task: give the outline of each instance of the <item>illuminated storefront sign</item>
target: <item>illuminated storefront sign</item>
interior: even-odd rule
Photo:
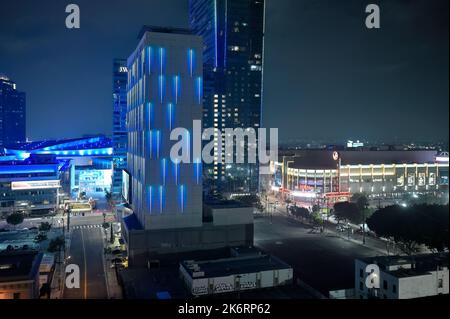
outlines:
[[[46,180],[42,181],[26,181],[12,182],[11,185],[11,190],[22,190],[41,189],[46,189],[59,188],[60,186],[60,181],[58,180]]]

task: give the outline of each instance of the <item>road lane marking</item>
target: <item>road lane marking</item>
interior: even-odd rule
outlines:
[[[84,238],[83,234],[83,230],[81,229],[80,228],[82,243],[84,259],[84,295],[84,299],[87,299],[87,267],[86,252]]]

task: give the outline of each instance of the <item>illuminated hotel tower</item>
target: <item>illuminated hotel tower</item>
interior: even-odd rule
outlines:
[[[200,159],[192,159],[192,138],[193,120],[201,120],[202,114],[203,69],[202,64],[202,39],[183,29],[170,29],[145,26],[139,36],[140,41],[136,49],[128,59],[127,119],[128,141],[127,166],[130,177],[131,190],[130,203],[133,211],[142,228],[146,230],[158,230],[202,227],[202,184]],[[179,127],[188,129],[185,140],[190,142],[191,163],[183,163],[171,162],[170,150],[175,141],[170,141],[170,131]]]
[[[221,131],[223,135],[225,128],[252,128],[256,130],[261,127],[262,119],[264,35],[265,0],[189,0],[190,26],[195,34],[202,36],[203,40],[204,96],[204,111],[203,124],[205,128],[214,127]],[[259,185],[259,164],[224,164],[225,153],[222,148],[222,158],[215,159],[214,163],[204,166],[206,181],[207,192],[213,193],[216,191],[228,193],[257,192]]]

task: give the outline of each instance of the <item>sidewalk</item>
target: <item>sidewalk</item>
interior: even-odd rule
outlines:
[[[118,275],[115,267],[110,267],[113,265],[112,260],[117,257],[115,255],[105,253],[104,251],[103,256],[103,261],[105,277],[106,286],[109,299],[122,299],[123,297],[122,293],[122,289],[118,281]],[[110,234],[108,229],[106,232],[106,237],[103,242],[105,248],[107,247]]]
[[[63,296],[65,284],[65,278],[66,274],[65,271],[66,263],[64,250],[59,251],[59,258],[58,263],[56,263],[54,272],[51,284],[51,292],[50,299],[63,299]],[[70,232],[65,231],[65,241],[66,255],[68,256],[69,251],[70,247]]]
[[[333,235],[356,244],[363,246],[378,252],[383,255],[388,255],[385,246],[386,244],[379,239],[373,238],[367,235],[365,245],[362,241],[362,234],[357,236],[361,236],[361,240],[356,239],[351,237],[349,238],[347,233],[336,232],[332,227],[336,226],[332,222],[326,221],[324,225],[325,229],[322,235]],[[313,226],[312,224],[305,220],[304,221],[295,218],[284,210],[278,208],[271,214],[278,214],[294,220],[304,225]],[[399,251],[390,251],[390,254],[395,253],[399,254]],[[351,236],[355,236],[353,233]]]

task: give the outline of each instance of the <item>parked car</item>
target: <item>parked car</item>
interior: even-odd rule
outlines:
[[[348,225],[339,225],[336,227],[336,231],[339,232],[344,232],[349,231],[347,230],[351,227]]]
[[[39,242],[43,241],[47,239],[47,235],[40,233],[42,234],[39,234],[35,237],[34,242],[38,243]]]

